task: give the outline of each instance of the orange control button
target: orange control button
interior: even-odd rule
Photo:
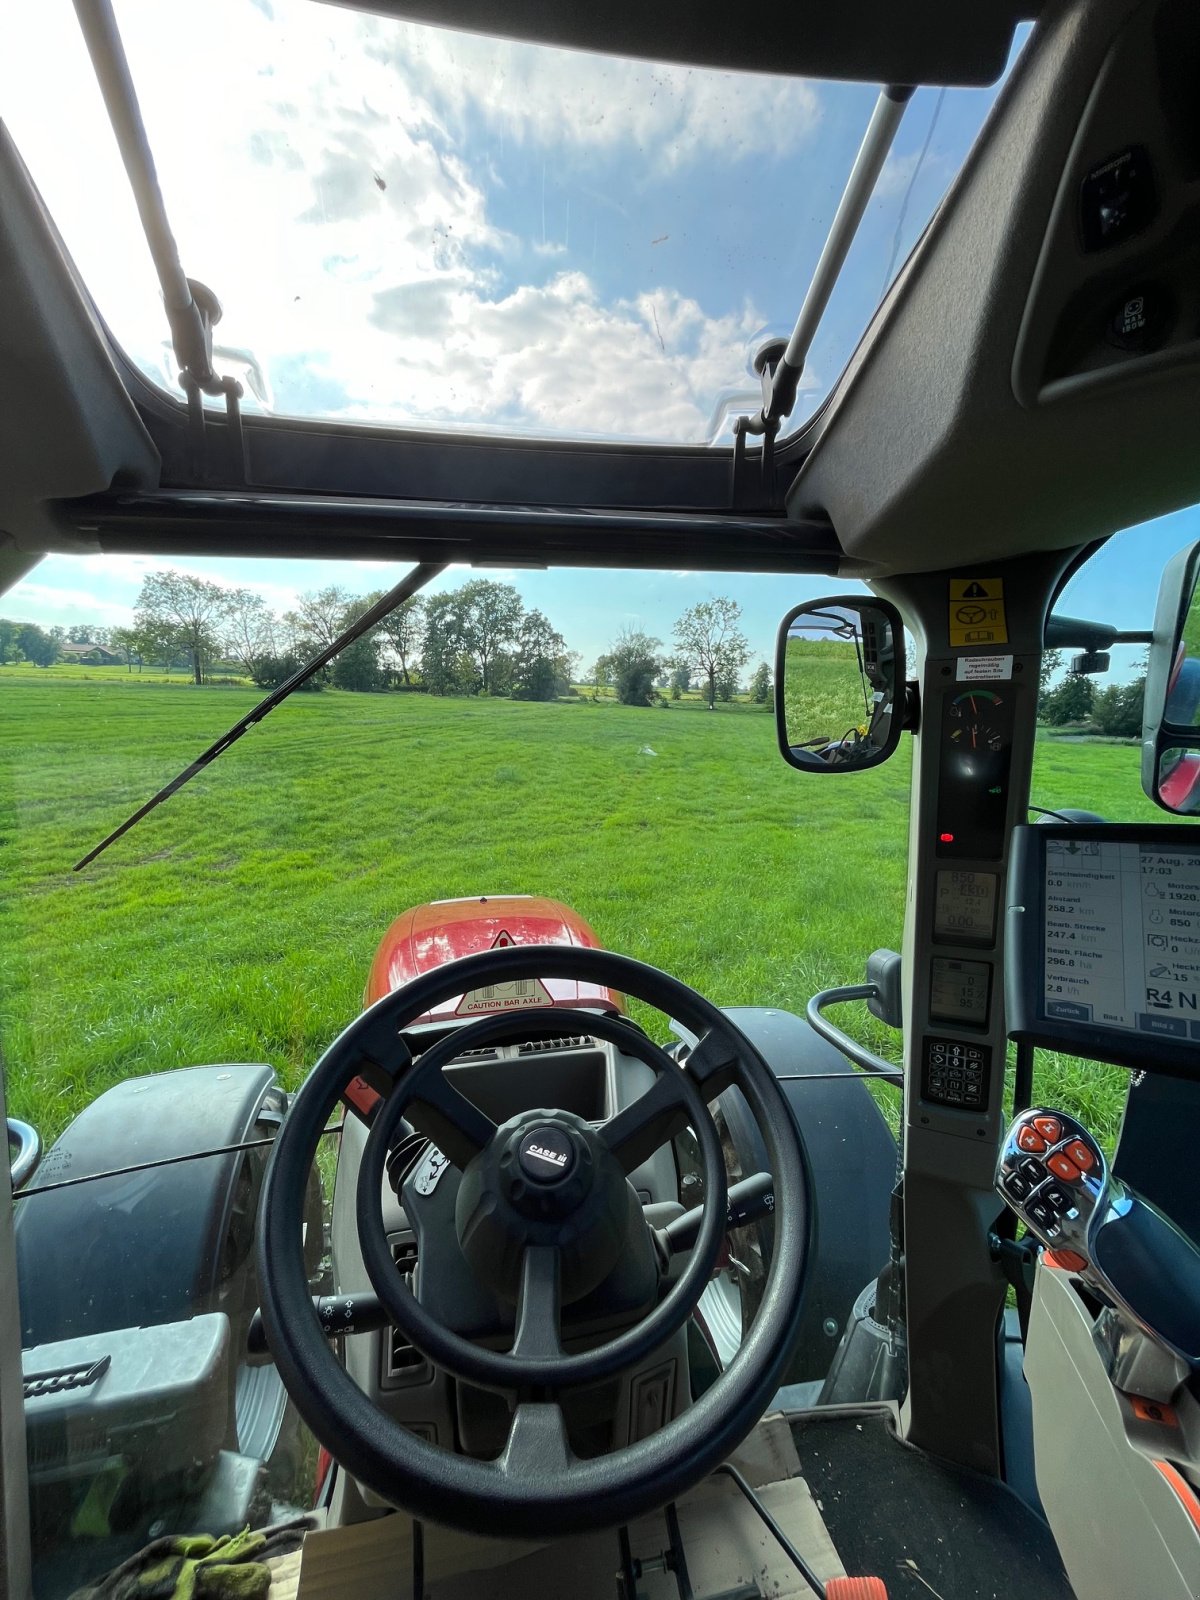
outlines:
[[[1065,1147],[1064,1153],[1084,1172],[1090,1171],[1095,1164],[1093,1153],[1081,1139],[1075,1139]]]
[[[1043,1153],[1047,1148],[1046,1142],[1033,1127],[1027,1125],[1021,1128],[1018,1134],[1016,1142],[1019,1148],[1026,1153]]]
[[[1062,1152],[1058,1152],[1048,1157],[1046,1164],[1048,1169],[1057,1177],[1066,1182],[1073,1182],[1080,1177],[1079,1168]]]
[[[1049,1116],[1042,1116],[1033,1118],[1033,1126],[1039,1131],[1049,1144],[1056,1144],[1062,1136],[1062,1125],[1057,1118]]]
[[[1046,1265],[1070,1272],[1080,1272],[1087,1266],[1087,1259],[1075,1251],[1059,1249],[1052,1252],[1048,1251],[1043,1254],[1042,1260]]]

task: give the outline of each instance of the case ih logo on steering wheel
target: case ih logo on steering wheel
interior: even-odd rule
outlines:
[[[566,1166],[568,1159],[567,1153],[555,1151],[535,1142],[526,1145],[524,1152],[527,1156],[535,1158],[548,1163],[560,1169]]]

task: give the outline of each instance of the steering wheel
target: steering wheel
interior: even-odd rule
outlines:
[[[628,957],[586,947],[543,946],[496,948],[437,968],[378,1000],[333,1042],[298,1092],[274,1142],[259,1208],[257,1248],[262,1314],[271,1352],[290,1396],[313,1433],[343,1468],[385,1500],[421,1517],[479,1534],[534,1538],[622,1524],[675,1498],[709,1474],[751,1431],[774,1393],[798,1331],[813,1222],[804,1140],[773,1073],[746,1037],[717,1007],[677,979]],[[305,1185],[322,1130],[352,1077],[393,1082],[372,1123],[360,1167],[356,1220],[366,1269],[385,1309],[420,1353],[457,1378],[516,1397],[507,1445],[494,1462],[456,1455],[419,1438],[377,1407],[335,1356],[313,1308],[302,1245]],[[700,1399],[653,1434],[600,1457],[580,1459],[571,1452],[558,1392],[606,1378],[647,1358],[685,1324],[713,1271],[726,1225],[726,1184],[719,1139],[706,1103],[731,1086],[739,1087],[760,1130],[775,1183],[775,1236],[769,1274],[757,1315],[735,1358]],[[651,1066],[656,1080],[642,1096],[599,1127],[557,1109],[524,1112],[498,1127],[453,1086],[441,1069],[488,1036],[561,1032],[563,1013],[522,1007],[456,1030],[414,1061],[400,1033],[432,1008],[477,988],[537,978],[572,979],[618,989],[681,1021],[699,1041],[682,1066],[631,1023],[589,1012],[579,1014],[589,1030]],[[474,1274],[515,1308],[512,1350],[488,1350],[444,1328],[422,1307],[392,1263],[380,1203],[388,1148],[405,1114],[462,1172],[456,1212],[458,1241]],[[561,1310],[592,1292],[620,1260],[653,1252],[650,1230],[627,1175],[688,1125],[695,1131],[705,1170],[703,1216],[697,1241],[684,1272],[634,1325],[599,1346],[567,1353],[562,1347]]]

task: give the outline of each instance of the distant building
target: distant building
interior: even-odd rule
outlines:
[[[116,665],[125,664],[125,658],[122,653],[97,644],[79,643],[60,644],[59,652],[62,657],[79,663],[99,665]]]

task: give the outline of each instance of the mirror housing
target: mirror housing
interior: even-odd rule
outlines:
[[[1160,587],[1148,660],[1143,717],[1141,779],[1144,792],[1165,810],[1181,815],[1200,815],[1200,594],[1197,589],[1200,572],[1200,542],[1181,550],[1165,567]]]
[[[784,617],[778,633],[775,669],[775,715],[780,752],[790,765],[806,771],[827,773],[866,770],[892,757],[906,720],[905,639],[899,612],[890,603],[868,596],[842,596],[802,603]]]

